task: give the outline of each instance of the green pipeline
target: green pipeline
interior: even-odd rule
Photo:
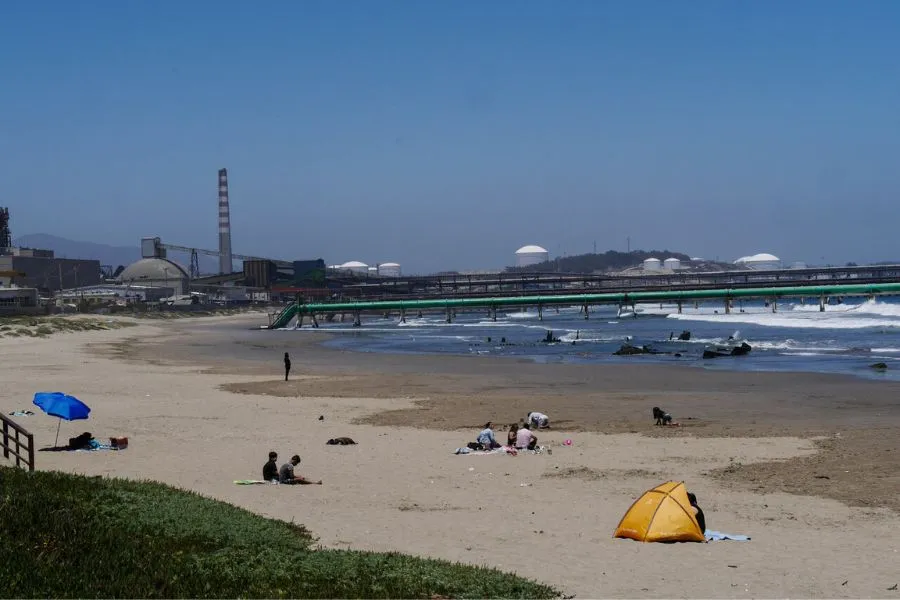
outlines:
[[[704,290],[648,291],[629,293],[607,293],[539,296],[524,296],[473,298],[447,298],[420,300],[398,300],[303,304],[284,311],[280,317],[285,317],[289,321],[298,311],[303,314],[405,310],[415,311],[427,309],[527,306],[583,305],[606,304],[630,305],[636,303],[645,303],[755,298],[774,299],[789,297],[868,296],[893,294],[900,295],[900,283],[875,284],[823,285]]]

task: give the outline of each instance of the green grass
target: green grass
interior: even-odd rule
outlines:
[[[107,479],[0,467],[0,587],[4,597],[161,598],[180,597],[429,598],[435,595],[457,598],[547,598],[560,596],[554,589],[500,571],[402,555],[316,549],[314,537],[302,526],[259,516],[242,509],[157,483]]]

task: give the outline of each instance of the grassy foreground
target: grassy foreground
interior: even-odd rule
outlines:
[[[434,595],[457,598],[547,598],[560,596],[554,589],[499,571],[401,555],[315,549],[313,536],[302,526],[262,517],[233,506],[160,484],[91,477],[0,467],[0,589],[5,597],[105,597],[136,598],[161,597],[430,598]]]

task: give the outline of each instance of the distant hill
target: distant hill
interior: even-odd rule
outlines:
[[[637,250],[629,252],[620,252],[611,250],[601,254],[592,253],[555,259],[550,261],[527,267],[509,267],[509,271],[581,273],[592,273],[596,271],[617,271],[640,265],[647,258],[654,257],[662,260],[673,257],[685,262],[690,261],[690,256],[685,254],[666,250],[653,250],[647,251]]]
[[[120,265],[126,266],[141,259],[141,252],[138,246],[130,247],[114,246],[92,242],[77,241],[47,234],[28,234],[14,240],[14,245],[24,247],[53,250],[56,256],[62,258],[97,260],[103,265],[110,265],[114,269]],[[217,272],[218,264],[215,258],[200,255],[199,259],[201,272]],[[170,253],[169,258],[188,270],[190,257],[182,254]]]

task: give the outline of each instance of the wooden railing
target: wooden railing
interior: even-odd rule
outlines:
[[[9,459],[11,454],[15,456],[16,466],[19,467],[23,461],[28,467],[29,471],[34,471],[35,465],[35,455],[34,438],[33,434],[29,432],[14,421],[4,415],[0,414],[0,420],[2,420],[2,442],[0,442],[0,447],[2,447],[4,458]]]

